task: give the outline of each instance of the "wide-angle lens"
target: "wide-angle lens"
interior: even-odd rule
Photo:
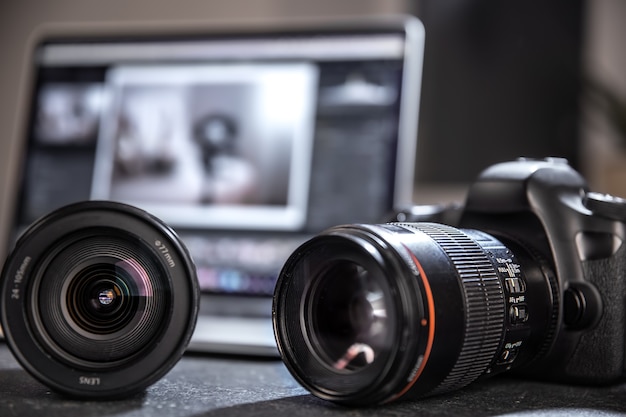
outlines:
[[[199,306],[199,290],[194,266],[188,252],[171,228],[147,213],[134,207],[112,202],[83,202],[59,209],[33,224],[20,238],[5,264],[2,275],[2,325],[9,346],[21,364],[35,377],[58,391],[75,396],[109,398],[131,395],[153,383],[171,369],[184,353],[194,328]]]
[[[336,402],[361,405],[387,402],[402,397],[412,398],[445,392],[466,386],[481,376],[508,370],[532,360],[550,343],[550,329],[558,313],[553,297],[553,276],[546,264],[512,241],[506,244],[486,233],[429,223],[398,223],[382,225],[351,225],[332,228],[308,241],[295,251],[281,271],[274,295],[274,326],[280,354],[293,376],[315,395]]]

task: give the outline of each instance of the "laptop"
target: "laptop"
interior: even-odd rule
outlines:
[[[277,356],[271,322],[271,296],[280,267],[296,247],[315,234],[335,224],[382,221],[394,207],[408,205],[412,198],[424,35],[422,24],[414,17],[399,17],[238,30],[218,30],[207,27],[119,29],[45,32],[35,44],[31,64],[30,96],[24,117],[23,146],[9,247],[24,229],[37,218],[61,206],[86,199],[121,201],[143,208],[172,226],[183,239],[195,262],[202,291],[200,314],[189,351],[268,356]]]

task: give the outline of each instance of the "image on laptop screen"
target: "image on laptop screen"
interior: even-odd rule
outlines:
[[[119,200],[138,205],[174,225],[193,228],[272,229],[299,230],[305,221],[310,169],[313,115],[317,74],[315,66],[305,63],[236,63],[156,66],[119,66],[109,71],[105,81],[107,108],[102,114],[91,193],[91,199]]]
[[[411,203],[423,46],[423,27],[415,18],[401,18],[275,31],[218,33],[188,30],[184,32],[105,36],[81,33],[43,36],[33,53],[30,107],[25,119],[24,151],[16,202],[13,241],[32,221],[63,205],[89,199],[120,201],[143,208],[171,225],[183,239],[195,262],[203,294],[200,319],[190,348],[200,350],[251,353],[275,352],[270,320],[272,291],[281,266],[294,249],[314,234],[336,224],[382,222],[394,207]],[[263,342],[245,340],[245,336],[267,339]],[[236,320],[249,326],[236,331]]]

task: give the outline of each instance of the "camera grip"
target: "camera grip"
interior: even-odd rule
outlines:
[[[623,376],[625,367],[626,315],[626,245],[622,244],[618,251],[612,257],[601,259],[583,261],[584,274],[600,293],[602,300],[603,313],[598,325],[582,334],[575,350],[565,369],[565,376],[582,382],[599,384],[613,382]]]

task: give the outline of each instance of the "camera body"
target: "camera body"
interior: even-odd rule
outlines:
[[[521,158],[515,161],[496,164],[486,169],[470,187],[464,206],[416,207],[395,213],[393,221],[410,222],[438,222],[461,228],[478,229],[497,237],[526,243],[535,256],[543,260],[554,273],[552,286],[553,324],[547,333],[542,350],[535,360],[516,371],[540,379],[597,384],[611,383],[623,377],[625,372],[626,332],[626,199],[590,192],[586,182],[564,159],[550,158],[539,160]],[[518,301],[509,297],[509,302]],[[523,314],[534,314],[531,310]]]

